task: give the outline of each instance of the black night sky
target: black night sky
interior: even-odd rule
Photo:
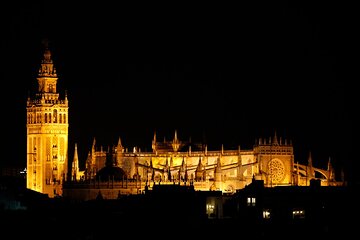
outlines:
[[[2,144],[3,154],[1,165],[26,166],[26,99],[29,92],[35,92],[37,85],[36,76],[42,56],[42,39],[48,38],[58,76],[58,89],[63,98],[66,89],[70,101],[69,156],[72,160],[74,142],[78,143],[80,162],[84,162],[94,136],[104,147],[115,144],[120,136],[123,144],[131,150],[134,145],[151,152],[151,141],[155,130],[159,139],[171,139],[176,128],[180,139],[207,142],[210,149],[219,149],[223,143],[225,149],[236,148],[251,149],[256,138],[273,136],[275,130],[278,136],[292,141],[295,147],[295,161],[306,162],[309,150],[312,154],[314,166],[325,167],[330,156],[335,167],[347,169],[350,177],[356,161],[352,159],[354,143],[355,84],[350,74],[352,66],[350,62],[352,31],[350,31],[351,7],[344,4],[327,2],[315,4],[310,1],[291,1],[242,3],[214,5],[208,2],[199,4],[143,5],[139,3],[133,5],[112,1],[69,3],[61,1],[20,2],[14,1],[1,8],[2,101],[4,132]]]

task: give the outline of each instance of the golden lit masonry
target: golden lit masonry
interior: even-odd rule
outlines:
[[[60,99],[60,95],[57,91],[57,74],[51,57],[51,53],[45,41],[45,50],[37,78],[38,84],[38,90],[35,96],[29,96],[27,102],[27,188],[43,193],[47,194],[51,197],[62,195],[62,185],[67,174],[68,126],[68,102],[67,97]]]
[[[61,196],[85,200],[94,199],[99,196],[108,199],[115,199],[120,195],[137,194],[142,193],[147,189],[151,189],[156,184],[168,184],[191,185],[197,190],[203,191],[214,190],[220,191],[225,194],[231,194],[251,183],[253,179],[262,180],[267,187],[284,186],[309,186],[312,179],[320,180],[322,186],[335,186],[343,184],[343,179],[337,181],[330,160],[326,169],[317,168],[314,164],[310,153],[307,163],[301,164],[295,161],[292,142],[277,136],[275,131],[274,136],[267,138],[259,138],[251,149],[224,149],[223,145],[216,149],[209,149],[205,144],[179,140],[176,129],[171,141],[159,141],[155,132],[151,143],[152,151],[142,152],[139,148],[135,147],[130,150],[122,145],[121,139],[111,147],[96,146],[95,138],[85,161],[85,169],[80,170],[76,143],[74,157],[67,176],[68,164],[68,130],[69,126],[68,101],[66,94],[62,100],[57,90],[57,75],[48,46],[45,43],[45,50],[37,78],[38,84],[38,89],[34,96],[29,97],[27,103],[27,188],[46,194],[50,197]]]
[[[135,146],[131,152],[123,146],[120,138],[115,146],[109,147],[105,150],[101,147],[97,147],[95,138],[86,160],[86,166],[84,170],[80,171],[76,144],[72,169],[71,180],[64,184],[64,196],[80,200],[91,200],[100,196],[106,199],[116,199],[120,195],[136,194],[143,193],[145,189],[152,189],[155,184],[173,184],[194,186],[194,190],[206,191],[213,190],[220,191],[224,194],[232,194],[250,184],[254,180],[263,180],[266,187],[285,186],[309,186],[312,179],[320,180],[322,186],[333,186],[342,185],[343,181],[335,181],[334,170],[329,162],[327,169],[316,168],[312,163],[311,153],[306,164],[299,164],[294,161],[293,147],[292,143],[277,137],[276,133],[270,139],[259,139],[251,150],[240,149],[226,150],[222,147],[217,150],[208,150],[206,145],[194,143],[190,141],[179,141],[176,130],[173,139],[169,141],[157,141],[156,132],[154,135],[151,152],[143,152]]]

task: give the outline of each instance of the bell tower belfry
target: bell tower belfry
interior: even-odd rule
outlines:
[[[26,111],[27,109],[27,178],[26,180],[27,188],[46,194],[50,197],[62,196],[62,185],[67,175],[68,167],[68,100],[66,94],[62,100],[57,90],[57,83],[58,77],[51,57],[51,53],[48,46],[48,42],[44,42],[44,52],[37,78],[38,88],[34,96],[28,97]]]

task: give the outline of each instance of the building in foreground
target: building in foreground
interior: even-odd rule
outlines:
[[[241,225],[254,226],[263,232],[266,236],[277,236],[281,233],[287,233],[296,234],[297,237],[307,237],[310,235],[314,237],[331,237],[335,234],[344,237],[351,237],[357,230],[354,224],[354,218],[360,213],[357,206],[359,199],[359,186],[321,186],[321,181],[317,179],[312,179],[309,186],[296,186],[276,187],[270,188],[265,186],[263,181],[254,179],[251,184],[240,190],[232,196],[231,201],[232,210],[231,217],[237,220]]]

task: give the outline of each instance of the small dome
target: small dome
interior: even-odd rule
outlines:
[[[96,175],[96,179],[98,180],[105,181],[111,180],[120,181],[126,179],[126,175],[124,171],[124,170],[119,167],[113,166],[106,166],[98,171]]]

